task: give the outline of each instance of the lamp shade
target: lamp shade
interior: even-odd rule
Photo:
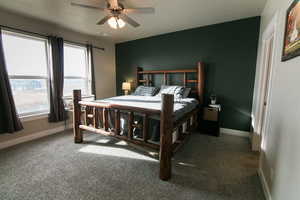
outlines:
[[[122,89],[125,90],[131,90],[131,83],[129,82],[123,82],[122,85]]]
[[[119,17],[111,17],[108,21],[109,26],[114,29],[123,28],[126,24],[123,20],[118,18]]]

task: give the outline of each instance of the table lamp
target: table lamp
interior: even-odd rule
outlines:
[[[131,83],[129,82],[123,82],[122,85],[122,90],[124,90],[125,95],[128,95],[128,93],[131,89]]]

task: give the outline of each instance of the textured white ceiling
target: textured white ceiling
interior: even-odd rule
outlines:
[[[265,4],[266,0],[124,0],[125,7],[153,7],[156,9],[155,14],[130,14],[130,16],[142,25],[138,28],[134,28],[128,25],[124,28],[120,30],[111,29],[107,24],[100,26],[96,25],[98,20],[105,16],[105,12],[89,9],[70,6],[71,0],[0,0],[0,8],[13,12],[47,21],[54,23],[78,32],[98,36],[105,36],[116,42],[121,42],[171,32],[192,28],[234,20],[244,18],[256,16],[260,15]],[[99,0],[104,5],[105,0]]]

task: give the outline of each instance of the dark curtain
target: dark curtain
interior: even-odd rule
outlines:
[[[5,62],[3,46],[1,28],[0,31],[0,133],[12,133],[23,129],[23,127],[17,113],[15,105],[11,88]]]
[[[50,107],[49,122],[56,122],[63,121],[67,119],[67,114],[64,107],[63,97],[64,75],[64,43],[63,38],[56,37],[52,36],[49,36],[49,42],[51,46],[52,63],[52,67],[50,71],[49,85],[50,87]]]
[[[93,46],[91,45],[87,45],[88,53],[90,57],[91,71],[91,76],[92,80],[91,84],[92,94],[95,95],[95,99],[96,97],[96,93],[95,78],[95,70],[94,63],[93,50]]]

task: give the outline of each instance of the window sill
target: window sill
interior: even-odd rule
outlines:
[[[95,98],[95,95],[82,95],[82,99],[91,98]],[[63,99],[66,100],[72,100],[73,98],[73,96],[64,96]]]
[[[49,114],[50,113],[37,113],[39,114],[34,114],[25,116],[21,116],[20,118],[21,122],[27,122],[41,119],[45,119],[48,118]],[[71,111],[66,108],[66,111],[71,112]]]
[[[40,113],[23,116],[20,116],[21,123],[22,122],[27,122],[41,119],[45,119],[48,118],[49,112],[44,112],[46,113]],[[90,98],[94,100],[95,98],[95,96],[93,95],[86,95],[81,97],[83,98],[81,99],[90,99]],[[71,96],[66,96],[62,98],[66,100],[68,101],[71,101],[73,97]],[[65,107],[66,111],[72,112],[72,108],[71,110],[68,106]]]
[[[20,118],[21,122],[26,122],[33,121],[35,120],[48,118],[49,113],[40,113],[38,114],[34,114],[25,116],[21,116]]]

